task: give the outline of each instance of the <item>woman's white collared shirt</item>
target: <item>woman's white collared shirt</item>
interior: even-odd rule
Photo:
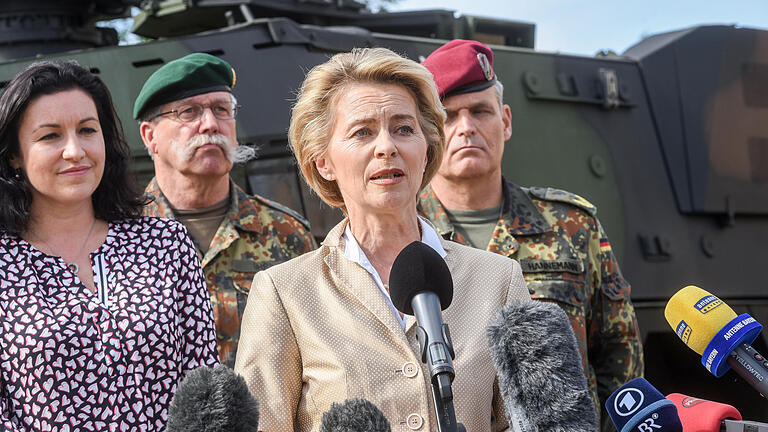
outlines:
[[[362,267],[370,274],[402,328],[404,331],[406,328],[406,317],[401,315],[392,302],[388,289],[383,282],[380,276],[367,257],[352,233],[350,227],[347,223],[343,236],[346,245],[344,254],[347,259],[358,264]],[[421,241],[432,248],[444,259],[447,254],[440,243],[440,237],[431,225],[418,216],[422,234]]]

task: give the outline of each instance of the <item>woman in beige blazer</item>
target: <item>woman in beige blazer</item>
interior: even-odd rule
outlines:
[[[402,316],[392,305],[388,292],[389,271],[397,254],[415,239],[425,242],[444,257],[454,280],[454,300],[442,315],[452,334],[455,351],[454,403],[457,420],[472,432],[490,431],[508,428],[484,331],[489,319],[507,302],[529,298],[519,265],[508,258],[443,240],[427,222],[417,217],[417,195],[439,168],[445,144],[443,125],[445,115],[430,73],[422,66],[380,47],[339,54],[311,70],[305,79],[292,114],[289,138],[306,182],[326,203],[341,208],[347,218],[331,230],[319,249],[255,275],[243,318],[235,370],[244,376],[252,392],[260,401],[261,431],[318,431],[322,416],[332,403],[355,397],[369,399],[384,412],[394,431],[437,431],[428,371],[419,360],[414,316]]]

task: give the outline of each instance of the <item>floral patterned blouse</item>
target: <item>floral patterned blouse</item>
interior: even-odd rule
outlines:
[[[18,236],[0,231],[0,430],[22,431],[158,431],[164,428],[170,401],[179,382],[188,371],[200,366],[218,364],[214,325],[209,298],[195,249],[181,223],[157,218],[137,218],[110,223],[106,241],[90,255],[93,266],[100,294],[91,293],[68,268],[63,259],[45,254]]]

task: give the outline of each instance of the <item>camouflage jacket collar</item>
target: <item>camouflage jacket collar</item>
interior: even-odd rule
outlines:
[[[504,198],[502,214],[499,224],[506,228],[507,232],[511,235],[527,235],[538,234],[551,231],[551,227],[531,198],[527,190],[502,178],[502,193]],[[434,225],[439,233],[444,236],[453,237],[454,228],[443,206],[429,185],[422,192],[419,198],[419,213],[428,215],[430,220]]]
[[[247,231],[258,232],[263,228],[258,218],[249,218],[245,220],[241,218],[244,209],[242,207],[247,206],[251,201],[249,196],[236,184],[230,180],[230,202],[228,211],[226,216],[230,224],[241,230]],[[167,199],[161,190],[155,178],[153,178],[145,190],[145,194],[154,200],[146,206],[144,214],[148,216],[161,217],[171,219],[175,219],[171,204]]]
[[[170,203],[162,192],[157,182],[156,178],[153,177],[152,179],[145,189],[145,195],[153,200],[147,204],[144,209],[143,212],[145,216],[160,217],[170,219],[175,219]]]
[[[521,187],[502,178],[502,193],[504,197],[504,201],[503,218],[509,232],[514,235],[528,235],[544,233],[552,230],[552,228],[530,196],[527,189]]]

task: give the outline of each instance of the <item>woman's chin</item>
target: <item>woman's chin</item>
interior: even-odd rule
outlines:
[[[47,203],[61,207],[71,207],[88,206],[96,189],[86,184],[81,187],[59,188],[53,191],[47,191],[43,193],[36,191],[33,192],[33,201],[38,201],[38,203]]]
[[[416,212],[416,195],[410,191],[389,191],[384,193],[379,193],[367,202],[367,205],[363,206],[367,212],[387,214],[409,211]]]

